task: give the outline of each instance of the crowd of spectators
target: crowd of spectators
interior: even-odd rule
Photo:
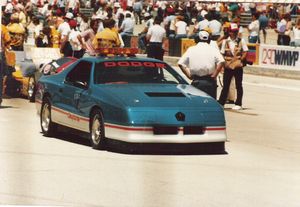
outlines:
[[[299,46],[300,38],[300,22],[299,18],[293,25],[291,17],[298,14],[299,9],[297,4],[265,4],[261,5],[253,3],[203,3],[195,1],[163,1],[159,0],[155,1],[137,0],[96,0],[89,1],[77,0],[4,0],[2,3],[2,24],[6,26],[11,36],[11,41],[10,45],[13,50],[23,50],[24,44],[33,45],[39,47],[59,47],[64,54],[80,57],[85,54],[90,55],[94,54],[94,49],[100,46],[97,41],[97,38],[102,40],[108,37],[109,41],[101,46],[106,46],[111,43],[114,46],[130,46],[130,37],[134,34],[135,24],[141,24],[144,20],[145,28],[140,34],[139,45],[142,50],[146,49],[147,42],[145,36],[148,30],[153,24],[154,19],[157,15],[163,20],[162,25],[165,29],[167,38],[192,38],[197,37],[198,32],[206,28],[210,32],[212,40],[220,40],[226,33],[226,26],[230,22],[240,23],[242,13],[247,13],[252,15],[252,21],[246,28],[240,27],[241,34],[245,29],[249,31],[248,43],[266,43],[267,28],[273,28],[278,35],[278,45],[288,45]],[[90,17],[81,12],[80,8],[89,8],[93,11]],[[263,34],[263,40],[259,39],[261,31]]]

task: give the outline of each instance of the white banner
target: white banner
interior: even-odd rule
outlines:
[[[291,70],[300,71],[300,47],[281,46],[273,45],[260,45],[259,52],[259,66],[261,66],[273,69],[286,69]]]

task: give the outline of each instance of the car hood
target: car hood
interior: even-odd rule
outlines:
[[[205,93],[198,89],[190,85],[179,85],[155,84],[157,85],[149,84],[112,84],[106,85],[99,85],[97,86],[99,90],[102,94],[104,93],[108,95],[116,101],[126,107],[166,107],[170,108],[175,107],[194,108],[198,108],[198,109],[203,107],[207,108],[219,106],[219,104],[211,97]]]
[[[116,111],[108,110],[106,116],[107,122],[118,124],[132,125],[133,123],[138,126],[168,125],[179,126],[187,125],[202,126],[224,126],[225,122],[224,111],[217,101],[198,89],[190,85],[174,85],[128,84],[112,84],[110,85],[98,85],[97,92],[98,90],[97,96],[106,96],[106,103],[112,106],[113,105],[123,111],[122,113]],[[178,113],[184,114],[186,121],[178,120],[176,117]]]

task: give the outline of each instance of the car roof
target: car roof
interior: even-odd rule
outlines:
[[[128,56],[130,57],[124,56],[114,56],[110,57],[104,56],[99,56],[95,57],[84,57],[79,60],[85,60],[91,62],[99,63],[109,61],[141,61],[154,62],[165,63],[162,61],[157,59],[144,57],[136,57]]]

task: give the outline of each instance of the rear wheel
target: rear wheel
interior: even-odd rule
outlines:
[[[34,77],[30,77],[28,83],[28,88],[27,90],[28,94],[28,98],[30,102],[34,102],[35,100],[35,86],[36,82],[35,84],[35,79]]]
[[[104,125],[103,116],[102,112],[98,109],[94,110],[91,116],[90,131],[90,137],[91,145],[93,149],[104,149],[105,147],[105,140]]]
[[[56,124],[52,122],[51,115],[51,104],[49,98],[45,98],[43,101],[41,110],[40,119],[40,123],[42,131],[42,133],[46,136],[51,136],[55,134],[57,126]]]

